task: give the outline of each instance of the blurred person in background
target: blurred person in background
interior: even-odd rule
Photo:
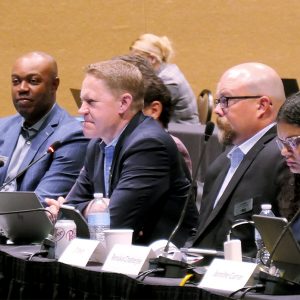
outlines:
[[[147,59],[155,72],[162,80],[171,93],[172,101],[174,107],[174,111],[171,117],[171,122],[196,124],[199,123],[198,109],[196,99],[193,90],[178,66],[170,63],[172,57],[174,52],[170,40],[165,36],[159,36],[149,33],[147,33],[142,35],[131,44],[130,49],[132,55],[139,55]]]
[[[136,55],[122,55],[124,56],[119,56],[113,59],[120,59],[128,62],[133,64],[138,67],[141,72],[143,76],[145,89],[144,104],[143,112],[144,114],[152,117],[160,123],[166,131],[172,115],[174,111],[174,108],[169,90],[167,89],[163,82],[155,73],[146,59],[140,56]],[[192,173],[192,164],[190,156],[187,149],[180,139],[172,135],[171,135],[177,146],[179,151],[182,155],[183,158],[186,165],[183,166],[185,170],[188,168],[188,176],[190,177]]]

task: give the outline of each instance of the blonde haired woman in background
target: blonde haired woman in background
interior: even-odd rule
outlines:
[[[156,73],[162,80],[169,90],[171,94],[174,107],[174,111],[170,122],[183,123],[199,123],[198,113],[196,99],[191,87],[177,65],[169,63],[174,53],[170,40],[165,36],[160,37],[149,33],[147,33],[142,35],[136,40],[133,43],[130,48],[131,54],[141,56],[147,59]]]

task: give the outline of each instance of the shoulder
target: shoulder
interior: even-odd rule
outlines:
[[[182,72],[180,70],[177,65],[173,64],[164,64],[160,70],[158,74],[158,75],[164,82],[166,84],[173,82],[180,81],[183,76]]]
[[[83,135],[82,126],[81,121],[75,116],[71,116],[67,111],[60,107],[57,104],[52,113],[48,122],[50,126],[54,127],[56,131],[63,135],[78,134]]]
[[[160,148],[171,149],[177,149],[176,145],[174,141],[171,137],[169,133],[165,131],[165,129],[155,120],[151,118],[147,117],[141,122],[140,122],[132,132],[126,136],[123,143],[124,147],[131,147],[135,149],[140,149],[146,147],[150,149],[156,146]]]
[[[14,124],[21,124],[22,120],[22,117],[20,115],[16,114],[16,115],[9,116],[1,118],[0,119],[0,127],[2,131],[7,127],[9,127]]]

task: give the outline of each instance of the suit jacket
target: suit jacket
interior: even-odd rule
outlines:
[[[73,185],[83,165],[87,145],[89,140],[84,138],[80,122],[71,116],[56,104],[46,119],[37,135],[32,139],[30,148],[26,156],[19,169],[22,170],[32,162],[40,157],[47,151],[48,147],[56,141],[61,141],[61,146],[52,154],[48,154],[37,163],[32,166],[21,176],[17,180],[17,191],[35,191],[42,204],[45,197],[56,198],[60,196],[66,196]],[[0,186],[4,183],[6,177],[8,166],[18,140],[23,122],[23,118],[19,115],[12,116],[0,119],[0,156],[8,158],[4,165],[0,170]]]
[[[168,133],[153,119],[138,113],[130,122],[121,135],[116,146],[111,168],[109,198],[110,202],[111,228],[134,228],[133,242],[141,244],[147,244],[158,239],[168,238],[178,222],[189,188],[190,183],[183,172],[177,147]],[[91,141],[88,147],[86,160],[82,171],[74,186],[67,197],[68,204],[72,204],[82,211],[93,197],[93,193],[98,192],[105,194],[103,174],[104,163],[102,143],[100,139]],[[194,202],[190,201],[183,224],[172,242],[181,247],[186,240],[190,230],[197,225],[198,213]]]
[[[264,203],[271,203],[273,212],[279,216],[278,207],[277,196],[284,181],[285,176],[290,172],[276,144],[275,138],[276,134],[276,127],[274,126],[261,138],[245,156],[218,202],[213,210],[213,206],[218,193],[230,166],[230,162],[227,156],[229,150],[220,155],[209,168],[204,185],[204,188],[200,211],[200,220],[197,233],[189,239],[187,246],[191,246],[203,248],[215,249],[223,251],[223,244],[234,222],[240,219],[251,220],[252,214],[259,214],[261,210],[260,206]],[[243,254],[249,256],[255,256],[256,251],[256,247],[254,243],[254,227],[248,224],[236,227],[232,232],[231,237],[241,239]]]

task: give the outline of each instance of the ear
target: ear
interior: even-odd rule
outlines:
[[[126,112],[131,106],[133,99],[132,100],[132,95],[128,93],[125,93],[120,96],[120,102],[119,113],[122,114]]]
[[[162,111],[162,105],[160,101],[154,100],[151,104],[144,109],[144,113],[149,116],[156,120],[159,119],[160,116]]]
[[[267,96],[263,96],[258,100],[257,104],[259,116],[263,115],[267,113],[270,113],[272,109],[272,100]]]
[[[58,88],[60,81],[59,77],[57,77],[53,80],[53,84],[52,85],[55,92]]]
[[[153,55],[149,54],[148,57],[148,61],[149,61],[151,65],[154,70],[158,70],[158,68],[159,68],[161,64],[159,60]]]

